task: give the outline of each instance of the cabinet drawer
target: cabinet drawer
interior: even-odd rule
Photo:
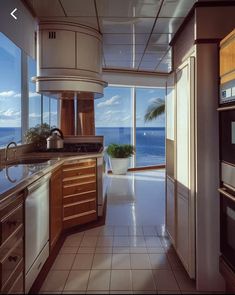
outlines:
[[[10,291],[9,289],[9,294],[21,294],[25,293],[23,291],[23,272],[21,272],[19,276],[16,279],[11,287]]]
[[[23,273],[23,269],[24,265],[23,264],[23,260],[21,260],[21,261],[17,266],[15,270],[10,277],[7,282],[4,286],[1,286],[1,293],[4,294],[14,294],[19,293],[24,294],[23,289],[24,291],[24,287],[23,278],[24,278]]]
[[[96,192],[95,190],[93,191],[89,191],[84,193],[72,195],[65,197],[64,196],[63,203],[65,205],[75,203],[77,202],[86,200],[91,199],[96,199]]]
[[[87,200],[71,204],[67,205],[64,206],[64,218],[69,217],[76,215],[82,214],[83,213],[92,211],[96,211],[96,199],[90,199],[88,200]]]
[[[81,176],[89,174],[96,174],[96,168],[95,164],[92,165],[87,167],[87,166],[82,167],[78,165],[73,166],[75,167],[65,168],[63,170],[63,178],[79,176]]]
[[[82,184],[68,185],[64,185],[63,188],[63,194],[64,196],[76,194],[89,191],[96,190],[96,183],[95,181],[91,181],[91,182],[84,183]]]
[[[69,228],[83,224],[97,220],[97,212],[93,211],[86,212],[82,214],[75,215],[71,217],[65,218],[63,222],[63,228],[65,229]]]
[[[64,186],[76,184],[81,184],[89,182],[96,181],[96,175],[94,174],[90,174],[92,175],[85,175],[81,177],[72,177],[63,179],[63,184]]]
[[[72,163],[68,163],[70,162],[64,164],[62,170],[63,168],[63,172],[74,170],[74,169],[79,168],[93,167],[96,166],[96,159],[86,159],[84,160],[80,160],[76,161],[72,160]]]
[[[12,211],[7,215],[2,218],[0,222],[0,229],[1,235],[0,240],[0,244],[3,244],[13,233],[17,231],[18,228],[22,225],[23,221],[23,206],[21,203],[19,206]]]
[[[23,260],[23,241],[21,238],[15,245],[0,262],[1,270],[1,286],[4,286],[7,282],[11,276],[16,270],[16,269],[18,266]]]

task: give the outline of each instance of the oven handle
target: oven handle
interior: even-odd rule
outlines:
[[[225,196],[235,202],[235,196],[234,196],[226,191],[226,188],[219,188],[218,191]]]

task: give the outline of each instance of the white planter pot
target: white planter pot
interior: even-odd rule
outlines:
[[[112,169],[113,174],[117,174],[118,175],[122,174],[126,174],[129,166],[129,162],[130,158],[113,158],[109,157],[111,169]]]

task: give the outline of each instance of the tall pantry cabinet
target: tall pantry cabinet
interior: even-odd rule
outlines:
[[[167,140],[166,144],[167,154],[174,153],[173,161],[167,157],[166,182],[166,206],[167,210],[166,218],[167,230],[174,245],[176,251],[191,278],[195,278],[195,216],[194,171],[194,91],[194,57],[190,57],[176,70],[171,79],[174,79],[174,91],[171,86],[171,91],[167,90]],[[173,83],[168,79],[168,85]]]
[[[222,2],[211,1],[207,2],[200,1],[195,4],[194,8],[171,42],[173,61],[173,70],[167,83],[166,113],[167,117],[166,150],[167,159],[166,164],[166,227],[173,245],[189,276],[195,280],[197,291],[224,291],[224,281],[219,271],[220,244],[219,215],[219,195],[217,190],[219,186],[219,126],[217,109],[219,89],[219,43],[234,27],[235,3],[229,1],[223,6]]]

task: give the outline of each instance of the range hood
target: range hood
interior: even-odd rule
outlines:
[[[102,80],[102,35],[96,30],[90,27],[71,22],[59,21],[48,21],[41,21],[38,26],[37,43],[37,54],[38,58],[37,71],[37,76],[33,79],[36,83],[36,91],[40,93],[76,93],[87,92],[92,93],[94,98],[101,97],[103,94],[103,88],[107,86],[106,82]]]

